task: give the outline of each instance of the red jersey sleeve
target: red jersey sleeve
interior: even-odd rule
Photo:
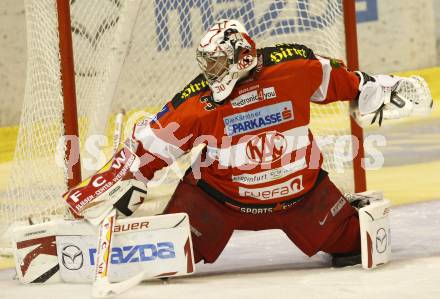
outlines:
[[[358,95],[359,79],[355,73],[348,70],[342,61],[322,57],[317,55],[316,58],[319,62],[321,66],[322,72],[321,71],[322,76],[321,83],[312,96],[312,102],[320,104],[325,104],[337,101],[350,101],[356,99]]]
[[[147,119],[137,124],[134,128],[132,138],[139,143],[135,154],[141,158],[141,164],[140,171],[149,181],[153,177],[155,172],[166,166],[170,165],[193,147],[194,139],[198,136],[199,126],[196,115],[187,113],[187,109],[176,109],[172,102],[168,102],[159,113],[156,114],[153,118]]]

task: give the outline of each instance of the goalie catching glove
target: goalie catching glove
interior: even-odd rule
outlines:
[[[139,169],[140,160],[133,151],[128,148],[128,146],[125,146],[114,155],[114,156],[102,169],[73,188],[63,195],[66,202],[70,207],[72,212],[77,216],[84,217],[93,224],[98,225],[109,212],[114,208],[121,214],[125,216],[130,216],[143,202],[147,195],[146,185],[142,182],[134,178]]]
[[[358,106],[353,111],[354,117],[362,128],[377,121],[381,125],[383,119],[398,119],[414,115],[427,115],[431,112],[433,105],[433,101],[429,89],[425,80],[418,76],[412,76],[408,78],[384,75],[370,76],[362,72],[357,71],[356,74],[360,77]]]

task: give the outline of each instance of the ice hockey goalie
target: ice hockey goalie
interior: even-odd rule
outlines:
[[[205,144],[204,149],[180,182],[163,214],[184,212],[189,215],[196,262],[214,263],[225,247],[234,230],[252,230],[281,229],[296,246],[310,257],[320,251],[334,255],[333,266],[353,265],[360,262],[361,238],[358,211],[332,182],[321,167],[323,160],[309,127],[311,103],[325,104],[337,101],[352,101],[355,105],[354,113],[361,124],[380,122],[384,119],[406,117],[417,111],[429,112],[433,104],[423,79],[386,76],[370,76],[365,73],[349,71],[341,61],[320,56],[304,45],[296,44],[281,44],[259,49],[240,23],[233,20],[219,20],[202,38],[197,50],[197,61],[203,71],[169,101],[154,118],[145,120],[134,127],[132,135],[123,150],[126,157],[136,157],[137,164],[132,161],[127,175],[120,180],[121,185],[128,176],[145,183],[151,179],[156,171],[169,165],[196,145]],[[137,207],[125,196],[110,202],[127,216]],[[77,188],[65,197],[74,208],[73,200],[81,202]],[[86,206],[96,202],[90,201]]]

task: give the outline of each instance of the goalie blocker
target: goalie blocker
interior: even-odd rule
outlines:
[[[177,276],[190,274],[194,272],[194,261],[188,216],[184,213],[117,220],[114,231],[114,241],[110,258],[109,279],[112,282],[124,281],[144,271],[144,279]],[[31,226],[15,228],[13,232],[13,247],[17,273],[20,281],[25,284],[32,283],[62,282],[79,283],[92,283],[94,275],[96,258],[97,228],[84,220],[70,221],[59,220]]]
[[[146,184],[134,178],[137,174],[140,163],[139,157],[125,144],[106,165],[93,175],[65,193],[63,196],[75,218],[83,217],[95,225],[101,223],[105,216],[114,208],[118,211],[118,217],[131,216],[136,209],[144,202],[147,192]],[[127,143],[131,142],[128,139]]]

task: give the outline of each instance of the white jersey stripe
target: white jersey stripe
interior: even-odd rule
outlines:
[[[248,158],[247,154],[248,150],[248,142],[254,137],[259,135],[247,135],[242,137],[238,144],[223,148],[218,148],[210,146],[207,146],[207,154],[211,159],[218,160],[220,165],[226,167],[239,167],[252,164],[262,164],[260,163],[256,163]],[[286,147],[283,155],[289,154],[300,149],[307,147],[310,143],[308,132],[309,131],[308,126],[302,126],[282,132],[276,132],[284,136],[286,143]]]
[[[149,125],[143,126],[140,130],[136,127],[134,134],[135,139],[141,142],[145,150],[146,150],[155,155],[162,158],[175,160],[181,156],[185,153],[182,149],[172,144],[166,142],[160,138],[156,136]]]
[[[325,100],[327,95],[328,88],[330,79],[331,69],[330,60],[327,59],[319,56],[317,56],[320,62],[322,67],[323,75],[322,81],[319,87],[314,93],[310,99],[314,102],[321,102]]]

